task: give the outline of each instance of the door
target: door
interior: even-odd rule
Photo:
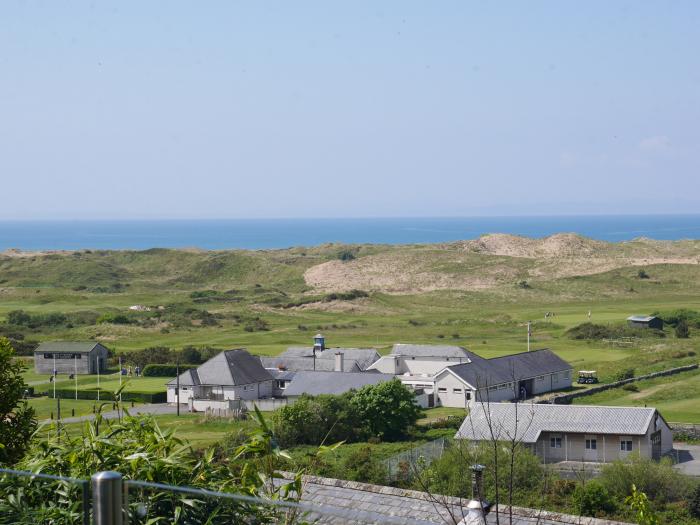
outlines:
[[[657,431],[651,434],[651,438],[652,460],[660,460],[662,447],[661,431]]]
[[[584,461],[598,462],[598,443],[597,436],[593,435],[586,435],[584,445]]]
[[[431,393],[427,395],[428,399],[428,406],[429,408],[433,408],[435,405],[434,399],[434,395],[435,394]]]

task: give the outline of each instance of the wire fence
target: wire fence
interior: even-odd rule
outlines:
[[[434,461],[442,457],[446,448],[451,444],[451,440],[444,438],[440,438],[397,454],[385,460],[385,463],[389,478],[393,480],[401,479],[405,480],[410,479],[417,472],[427,467]]]
[[[281,479],[271,480],[269,496],[250,495],[136,480],[125,480],[116,472],[99,472],[87,480],[0,468],[0,524],[34,524],[50,523],[54,525],[145,525],[155,523],[179,523],[212,525],[282,523],[292,525],[298,523],[336,524],[351,523],[360,525],[381,524],[410,525],[434,525],[444,520],[424,520],[382,514],[361,506],[344,506],[305,501],[303,495],[297,495],[292,480]],[[289,483],[289,490],[274,490],[286,487]],[[28,490],[33,483],[33,490]]]

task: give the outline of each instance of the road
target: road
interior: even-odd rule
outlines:
[[[692,476],[700,477],[700,445],[693,445],[677,442],[674,445],[674,452],[673,452],[675,464],[674,468],[687,475]]]

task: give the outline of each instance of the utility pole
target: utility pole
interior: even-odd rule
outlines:
[[[179,418],[180,414],[180,384],[179,361],[179,357],[176,361],[176,414]]]
[[[53,357],[53,394],[54,400],[56,397],[56,381],[57,377],[56,360],[56,355],[54,352]]]
[[[531,323],[532,322],[528,321],[527,326],[527,351],[530,352],[530,347],[531,329]]]

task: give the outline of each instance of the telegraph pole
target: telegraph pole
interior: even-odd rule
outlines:
[[[179,361],[179,357],[176,361],[176,414],[179,418],[180,414],[180,384]]]

